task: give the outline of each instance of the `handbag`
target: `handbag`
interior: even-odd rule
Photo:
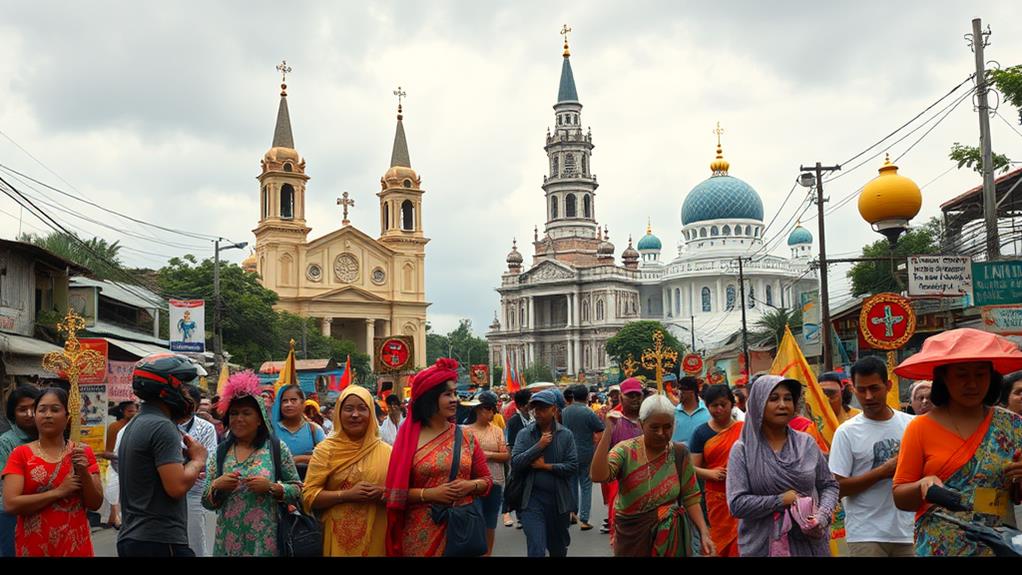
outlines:
[[[798,525],[804,535],[815,538],[821,538],[827,534],[827,531],[819,520],[819,510],[815,501],[812,497],[808,497],[799,496],[789,508],[792,520]]]
[[[283,557],[322,557],[323,539],[321,524],[316,518],[304,513],[300,507],[293,507],[286,503],[279,503],[277,537],[279,554]],[[276,481],[281,481],[281,458],[280,441],[272,433],[267,441],[271,442],[271,449],[275,472]]]
[[[481,501],[474,497],[471,503],[463,506],[450,506],[432,503],[430,510],[432,520],[438,525],[446,524],[446,544],[443,556],[454,557],[479,557],[485,555],[488,549],[485,523],[481,507]],[[448,481],[454,481],[459,473],[462,441],[464,432],[456,425],[452,467]]]

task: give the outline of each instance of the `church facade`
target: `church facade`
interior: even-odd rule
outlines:
[[[604,345],[628,322],[644,319],[661,320],[679,340],[712,354],[741,330],[741,306],[745,306],[747,325],[751,327],[769,309],[800,306],[802,293],[817,289],[817,276],[810,266],[813,236],[799,225],[787,237],[790,259],[769,254],[772,244],[765,236],[762,201],[751,185],[731,175],[718,137],[717,156],[710,164],[711,176],[694,187],[682,203],[680,237],[676,253],[664,253],[663,244],[647,224],[646,233],[634,247],[630,236],[618,264],[608,228],[597,223],[597,177],[592,171],[593,138],[590,130],[582,131],[580,104],[571,66],[569,48],[565,42],[553,132],[548,132],[545,145],[549,165],[543,184],[546,219],[542,235],[534,229],[532,263],[527,266],[514,241],[499,288],[500,306],[488,333],[491,364],[503,366],[506,360],[520,369],[538,362],[568,376],[604,370],[612,365]],[[738,259],[743,258],[745,301],[740,298]],[[604,194],[602,209],[609,205]]]
[[[423,229],[421,180],[410,164],[400,104],[390,166],[381,179],[378,193],[380,234],[375,237],[351,225],[346,216],[349,201],[346,196],[336,202],[344,207],[345,217],[341,227],[310,241],[306,215],[307,172],[305,159],[296,151],[289,114],[286,84],[282,86],[272,146],[262,158],[259,180],[260,209],[254,252],[242,266],[259,274],[263,286],[279,294],[277,308],[300,316],[317,318],[323,336],[355,341],[359,351],[374,356],[374,337],[402,335],[414,337],[416,366],[424,366],[426,344],[425,247],[428,242]]]

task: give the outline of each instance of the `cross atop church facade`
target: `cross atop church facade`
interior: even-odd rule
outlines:
[[[342,226],[347,226],[351,224],[348,218],[348,213],[349,207],[353,207],[355,205],[355,201],[349,198],[349,192],[343,192],[342,197],[337,199],[337,205],[342,206],[343,213]]]
[[[873,325],[879,325],[883,324],[885,327],[885,337],[894,337],[894,326],[904,321],[906,317],[899,315],[893,315],[890,305],[884,305],[884,316],[881,318],[872,318],[871,321]]]

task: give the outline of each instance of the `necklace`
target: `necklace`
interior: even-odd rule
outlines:
[[[42,446],[41,441],[37,440],[36,443],[38,452],[42,457],[45,460],[52,463],[62,461],[67,451],[68,443],[66,439],[58,454],[54,459]]]

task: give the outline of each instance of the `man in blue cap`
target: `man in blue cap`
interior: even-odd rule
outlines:
[[[562,414],[562,423],[573,433],[578,455],[578,471],[573,489],[579,489],[579,513],[578,518],[581,522],[580,529],[586,531],[594,528],[589,522],[591,508],[592,488],[592,481],[590,475],[590,467],[595,451],[594,435],[604,432],[604,424],[593,410],[589,408],[584,400],[576,400],[565,408]],[[588,395],[584,385],[578,384],[568,388],[576,398],[584,398]]]
[[[570,540],[569,530],[571,514],[578,510],[578,493],[572,488],[578,467],[576,446],[572,432],[557,421],[557,416],[565,406],[564,396],[555,388],[533,394],[529,404],[533,411],[534,420],[518,435],[512,452],[511,465],[513,474],[524,474],[525,483],[519,515],[527,540],[528,557],[545,557],[548,551],[551,557],[565,557]]]

